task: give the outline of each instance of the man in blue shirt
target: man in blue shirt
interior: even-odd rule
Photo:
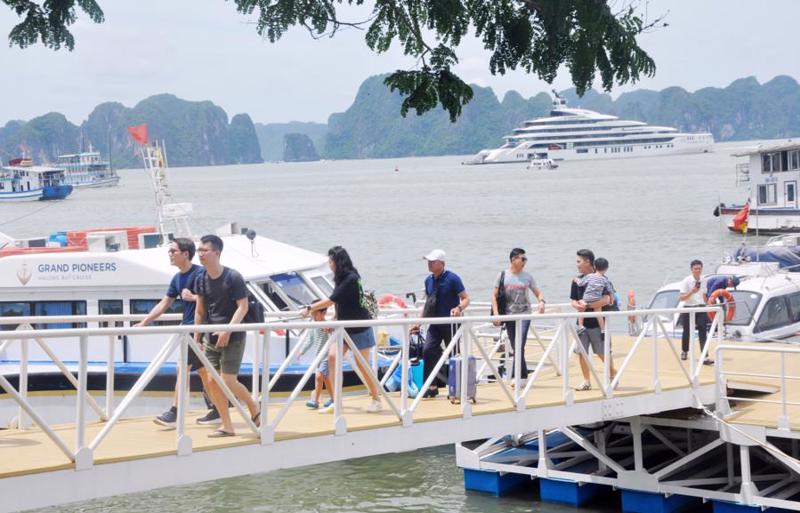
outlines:
[[[181,325],[194,325],[196,297],[195,292],[195,282],[203,271],[202,267],[192,263],[195,252],[195,245],[192,240],[185,238],[176,238],[169,243],[168,252],[171,265],[176,266],[179,270],[172,279],[165,295],[153,308],[144,319],[135,325],[135,327],[146,326],[155,320],[170,309],[178,299],[183,307],[183,318]],[[176,391],[172,407],[154,419],[155,423],[168,427],[174,427],[177,420],[177,382]],[[190,349],[188,353],[188,371],[197,370],[205,387],[207,378],[206,371],[196,354]],[[213,407],[208,413],[197,421],[203,420],[202,424],[215,424],[220,422],[219,415]]]
[[[425,256],[430,273],[425,280],[426,303],[423,313],[423,317],[459,317],[469,304],[469,298],[462,281],[458,275],[445,269],[445,252],[440,249],[435,249]],[[424,369],[424,380],[429,377],[443,353],[442,342],[448,345],[457,329],[455,325],[440,325],[429,325],[427,330],[423,349]],[[432,383],[429,389],[425,391],[424,397],[437,397],[439,385],[445,386],[437,376]]]

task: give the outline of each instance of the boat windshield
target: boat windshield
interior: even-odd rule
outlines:
[[[648,309],[654,309],[675,308],[678,304],[679,290],[665,290],[657,293],[653,298],[647,308]]]
[[[736,307],[735,315],[731,321],[726,321],[727,324],[734,325],[749,325],[762,298],[762,294],[750,291],[739,291],[735,290],[731,291]]]
[[[270,276],[271,280],[277,285],[284,294],[294,304],[290,306],[295,308],[311,304],[319,299],[316,295],[305,282],[301,276],[294,272]]]

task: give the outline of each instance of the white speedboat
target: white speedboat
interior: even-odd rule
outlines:
[[[559,166],[552,159],[546,158],[535,158],[531,159],[526,169],[533,170],[548,170],[557,169]]]
[[[505,144],[499,148],[483,150],[464,164],[479,164],[525,162],[537,158],[549,158],[553,160],[587,160],[711,152],[714,139],[710,133],[681,133],[675,128],[660,126],[652,126],[640,121],[622,120],[617,117],[598,113],[591,110],[567,107],[566,100],[554,92],[553,106],[549,116],[526,121],[508,135],[504,136]]]
[[[800,231],[800,208],[798,208],[798,180],[800,180],[800,141],[763,144],[751,149],[735,153],[732,156],[747,158],[746,162],[741,162],[736,165],[736,179],[737,185],[747,186],[747,200],[743,203],[728,205],[723,203],[714,208],[714,215],[721,216],[728,230],[739,233],[755,232],[762,234],[779,234]]]
[[[166,178],[165,160],[159,147],[147,147],[144,159],[155,189],[159,223],[156,227],[109,228],[56,233],[52,236],[22,240],[0,234],[0,318],[28,316],[101,315],[139,315],[148,313],[162,297],[176,269],[170,265],[164,241],[172,237],[191,237],[187,213],[191,212],[191,204],[172,202]],[[268,312],[293,311],[331,294],[333,285],[327,256],[269,239],[231,224],[215,232],[225,241],[221,263],[243,274],[251,299]],[[69,387],[66,379],[43,348],[35,344],[0,343],[0,372],[11,381],[18,379],[23,350],[28,351],[28,389],[54,393]],[[114,342],[115,386],[117,390],[128,390],[164,344],[164,335],[143,334],[132,337],[118,337]],[[285,360],[291,361],[284,378],[275,385],[275,392],[292,390],[316,355],[310,352],[301,357],[291,353],[304,341],[302,333],[273,330],[273,340],[280,341],[269,348],[272,372]],[[74,340],[57,338],[47,341],[54,354],[70,368],[79,360],[79,349]],[[174,388],[178,354],[174,354],[149,387],[149,391],[166,392]],[[108,362],[108,337],[89,337],[89,359],[94,362]],[[240,379],[247,384],[251,376],[256,334],[249,332]],[[35,324],[36,329],[83,327],[78,323]],[[89,389],[93,387],[92,375],[106,373],[104,364],[89,368]],[[345,386],[360,382],[346,363]],[[26,329],[26,325],[4,324],[2,330]],[[182,312],[181,300],[176,300],[170,312]],[[378,366],[384,368],[387,362],[381,356]],[[87,327],[99,327],[98,322],[89,322]],[[199,390],[199,383],[193,379],[193,387]]]
[[[715,278],[736,277],[739,281],[738,286],[727,289],[732,297],[735,310],[725,322],[725,336],[730,339],[757,342],[767,342],[794,336],[800,331],[800,271],[797,265],[800,260],[800,248],[773,247],[769,248],[743,248],[729,261],[718,266],[714,274],[705,276],[704,281]],[[679,300],[680,281],[664,285],[649,302],[648,309],[673,308],[683,305]],[[673,318],[662,318],[663,325],[669,330],[680,330],[677,313]]]

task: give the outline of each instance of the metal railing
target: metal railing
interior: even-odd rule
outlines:
[[[335,353],[334,379],[333,432],[339,436],[347,433],[347,416],[343,408],[343,370],[344,354],[347,348],[365,372],[360,375],[363,382],[371,381],[377,386],[382,400],[402,426],[411,426],[421,406],[422,392],[411,401],[409,395],[410,358],[408,328],[417,325],[453,325],[456,331],[419,391],[430,388],[438,372],[457,349],[461,355],[460,411],[463,418],[472,417],[472,405],[469,399],[469,362],[472,355],[495,376],[501,376],[488,348],[480,339],[480,330],[496,321],[517,323],[516,333],[521,337],[520,322],[529,319],[535,325],[553,325],[552,336],[540,338],[534,328],[533,337],[543,350],[526,382],[520,377],[521,351],[514,351],[512,358],[514,377],[493,381],[516,412],[524,411],[536,385],[542,383],[546,368],[554,371],[550,378],[560,380],[562,400],[567,407],[575,403],[569,374],[581,357],[587,363],[593,378],[607,398],[613,398],[617,386],[624,377],[636,353],[647,344],[652,345],[651,390],[660,394],[659,345],[666,342],[686,378],[686,386],[696,389],[703,359],[708,355],[709,343],[696,359],[693,349],[688,372],[683,366],[668,334],[659,320],[659,315],[687,311],[680,309],[644,310],[617,312],[567,312],[495,316],[481,315],[447,318],[417,318],[415,308],[405,315],[358,321],[336,321],[284,320],[285,316],[297,318],[300,312],[266,313],[267,317],[279,320],[255,324],[226,325],[83,328],[36,330],[26,328],[36,323],[136,321],[137,316],[87,316],[0,318],[0,325],[18,324],[18,330],[2,332],[5,345],[16,339],[24,344],[32,339],[44,348],[48,339],[77,339],[79,350],[77,376],[70,380],[77,391],[74,447],[70,447],[36,410],[26,395],[26,351],[22,352],[19,390],[14,389],[6,378],[0,374],[0,385],[28,416],[79,469],[93,466],[94,452],[173,353],[178,350],[178,419],[176,429],[176,449],[179,456],[192,453],[192,441],[186,433],[186,418],[188,407],[187,354],[193,350],[209,374],[244,420],[248,429],[258,436],[262,445],[272,444],[290,408],[329,351]],[[106,408],[101,408],[87,392],[89,338],[146,335],[170,336],[118,405],[113,404],[114,347],[109,342],[109,359],[106,369]],[[254,422],[210,363],[202,350],[190,338],[192,333],[239,332],[255,333],[252,394],[260,405],[259,422]],[[615,376],[610,375],[610,330],[606,331],[604,369],[600,377],[576,332],[576,318],[605,317],[648,317],[651,337],[646,329],[637,337]],[[325,327],[333,332],[283,404],[270,401],[271,391],[287,372],[287,364],[296,353],[286,357],[270,379],[270,351],[274,330],[306,330]],[[360,328],[399,327],[403,333],[397,365],[401,365],[401,384],[399,395],[387,393],[378,378],[379,374],[356,348],[344,328]],[[93,439],[87,441],[87,404],[105,425]],[[691,312],[722,312],[720,307],[692,308]],[[721,340],[718,314],[710,329]],[[64,374],[72,374],[62,363],[59,367]],[[690,324],[693,340],[695,336],[693,315]]]
[[[800,375],[788,374],[787,369],[787,356],[795,356],[800,362],[800,348],[768,346],[760,345],[718,345],[715,351],[716,359],[715,375],[716,379],[716,408],[723,416],[731,413],[729,401],[780,405],[780,412],[776,422],[778,429],[786,431],[791,430],[789,407],[800,407],[800,401],[789,399],[787,382],[800,382]],[[756,353],[762,354],[766,353],[778,355],[779,363],[778,372],[772,374],[760,372],[750,372],[739,370],[725,370],[722,354],[735,352]],[[769,394],[769,398],[732,396],[728,395],[727,382],[730,377],[766,379],[776,383],[778,399],[774,398],[776,394]]]

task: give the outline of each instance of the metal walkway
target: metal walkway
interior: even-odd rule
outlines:
[[[637,338],[614,336],[613,357],[618,368],[616,379],[592,357],[592,391],[579,392],[572,390],[581,380],[578,359],[587,356],[576,342],[575,317],[588,314],[561,313],[509,316],[509,320],[533,319],[527,348],[530,376],[526,383],[516,379],[495,380],[502,342],[482,332],[491,318],[425,319],[430,323],[458,323],[458,330],[437,365],[444,366],[457,347],[466,358],[476,356],[479,382],[476,405],[468,402],[464,385],[460,404],[452,404],[444,397],[428,400],[408,397],[409,347],[406,336],[394,362],[402,366],[403,384],[399,392],[383,394],[384,410],[378,414],[365,413],[368,397],[362,394],[343,396],[339,392],[332,414],[307,410],[300,395],[304,385],[313,375],[313,364],[288,399],[270,399],[270,385],[281,375],[254,375],[252,394],[261,402],[260,429],[239,409],[236,438],[208,439],[209,428],[195,425],[194,418],[202,412],[188,412],[186,392],[180,397],[178,429],[169,431],[153,423],[151,417],[125,417],[126,412],[171,353],[191,351],[186,334],[199,328],[174,326],[167,327],[54,330],[20,330],[4,333],[6,339],[35,342],[46,347],[48,339],[73,337],[85,356],[89,337],[149,332],[169,334],[167,342],[137,383],[119,403],[107,400],[104,409],[86,392],[86,357],[79,366],[76,382],[76,423],[50,426],[36,410],[31,400],[0,376],[0,387],[21,406],[20,419],[32,418],[33,428],[0,430],[0,511],[13,511],[163,487],[371,455],[406,451],[426,447],[619,419],[714,403],[717,386],[713,368],[699,365],[708,353],[692,354],[688,362],[680,361],[675,342],[661,325],[657,314],[673,315],[668,311],[612,312],[609,316],[647,316],[644,329]],[[252,333],[254,351],[267,366],[273,329],[305,329],[327,325],[335,330],[328,343],[340,356],[351,343],[343,328],[352,325],[402,329],[420,321],[397,314],[376,320],[345,323],[276,322],[243,326]],[[518,354],[505,356],[507,368],[520,368]],[[375,368],[362,361],[371,370],[364,378],[379,381]],[[334,375],[341,377],[343,359],[338,357]],[[118,320],[110,317],[83,319],[88,322]],[[227,330],[227,326],[206,326],[205,331]],[[718,343],[722,337],[714,322],[712,332]],[[17,319],[13,322],[42,322],[38,319]],[[49,318],[48,322],[65,322],[64,318]]]

